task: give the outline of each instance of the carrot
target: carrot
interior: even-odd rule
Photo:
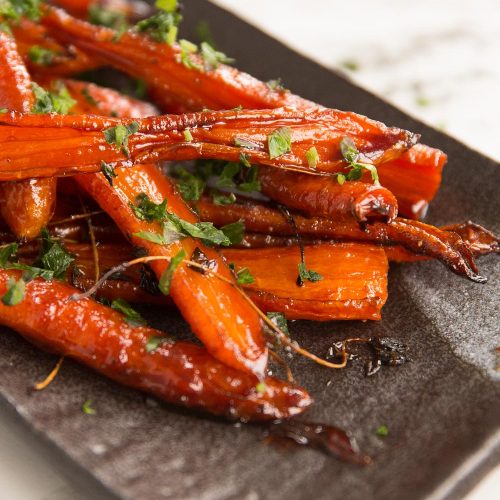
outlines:
[[[287,418],[302,412],[311,403],[311,399],[304,389],[271,377],[265,378],[262,385],[264,392],[257,390],[257,379],[249,374],[242,373],[224,365],[212,357],[202,348],[186,342],[177,342],[165,337],[165,333],[146,326],[131,326],[121,314],[90,299],[71,300],[78,290],[58,281],[49,282],[39,279],[27,282],[23,300],[16,305],[6,305],[0,300],[0,323],[17,331],[27,339],[51,352],[70,357],[118,382],[147,392],[170,403],[201,410],[232,419],[251,420],[269,420]],[[5,295],[9,279],[19,279],[20,272],[0,269],[0,297]],[[148,342],[155,337],[166,338],[154,351],[148,353]]]
[[[440,261],[452,271],[457,274],[478,282],[483,282],[486,280],[477,274],[477,268],[473,260],[473,250],[456,232],[443,230],[427,224],[397,217],[389,224],[375,221],[360,228],[359,224],[353,220],[335,220],[319,217],[307,218],[299,214],[293,216],[299,234],[308,235],[314,238],[350,241],[372,242],[384,245],[401,245],[414,254],[425,255]],[[285,235],[294,235],[294,230],[280,211],[254,201],[241,202],[226,206],[216,206],[205,197],[195,204],[202,220],[210,221],[217,225],[223,225],[242,219],[247,230],[266,234]],[[484,236],[483,232],[490,233],[482,228],[477,230],[477,239],[484,239],[490,243],[490,251],[494,252],[497,244],[494,236]]]
[[[54,209],[56,194],[56,179],[29,179],[23,182],[7,183],[0,183],[0,213],[18,239],[34,239],[50,219]],[[0,31],[0,108],[6,108],[23,112],[30,112],[34,103],[34,97],[31,88],[31,81],[28,73],[17,50],[15,41],[6,33]]]
[[[270,198],[291,208],[299,210],[305,214],[330,218],[335,220],[346,219],[354,219],[360,222],[379,220],[390,222],[396,217],[398,209],[397,201],[392,193],[383,187],[356,181],[345,182],[341,186],[335,178],[326,178],[284,171],[273,168],[260,168],[259,177],[262,187],[262,192]]]
[[[89,16],[89,9],[96,7],[115,13],[119,13],[129,19],[133,19],[147,16],[152,13],[152,7],[147,3],[140,0],[67,0],[58,0],[51,2],[64,9],[76,17],[86,20]]]
[[[111,43],[114,31],[96,27],[72,18],[60,10],[50,10],[47,16],[42,20],[53,34],[63,40],[73,42],[83,50],[132,75],[144,79],[149,85],[163,111],[178,112],[195,111],[206,107],[212,109],[224,109],[240,106],[250,109],[261,109],[291,106],[301,109],[313,109],[319,106],[299,97],[284,89],[274,88],[234,68],[221,64],[213,70],[201,72],[183,64],[179,47],[155,42],[140,34],[125,33],[117,43]],[[400,159],[389,159],[379,165],[379,176],[383,185],[394,193],[400,204],[400,213],[410,218],[420,218],[425,212],[425,208],[433,198],[440,186],[442,169],[446,161],[446,155],[439,150],[423,145],[414,146]],[[204,64],[197,56],[192,56],[196,64]]]
[[[105,118],[86,115],[27,115],[11,112],[0,116],[0,178],[10,180],[31,175],[43,176],[66,175],[77,172],[99,171],[102,161],[128,166],[133,162],[147,162],[161,160],[184,160],[202,158],[238,161],[243,153],[249,162],[317,174],[338,171],[348,166],[342,155],[340,145],[346,135],[350,136],[361,154],[371,157],[375,164],[389,157],[397,156],[418,138],[412,134],[400,129],[392,129],[356,114],[324,109],[307,112],[290,109],[203,112],[180,115],[168,115],[138,119]],[[128,140],[128,154],[114,144],[109,144],[104,131],[120,126],[135,127]],[[315,168],[310,167],[306,154],[312,144],[316,145],[318,160]],[[289,138],[282,139],[278,148],[272,148],[273,141],[280,132]]]

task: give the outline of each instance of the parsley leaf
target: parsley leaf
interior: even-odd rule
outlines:
[[[337,180],[341,185],[346,180],[359,180],[362,176],[363,170],[369,171],[373,182],[376,185],[380,185],[377,169],[375,165],[363,163],[359,162],[360,153],[352,140],[348,137],[344,137],[340,143],[340,147],[341,153],[345,161],[349,164],[350,170],[347,175],[337,173]]]
[[[283,313],[277,312],[268,312],[266,315],[276,327],[277,327],[284,333],[288,335],[289,335],[288,323]]]
[[[28,53],[28,58],[34,63],[42,66],[46,66],[51,65],[53,61],[55,56],[57,55],[54,51],[37,45],[30,46]]]
[[[105,7],[96,3],[94,3],[88,7],[88,20],[91,24],[103,26],[114,29],[122,33],[127,30],[129,26],[125,15],[121,12],[105,8]]]
[[[282,127],[277,129],[268,136],[268,146],[270,158],[273,159],[278,157],[291,151],[291,129],[288,127]]]
[[[162,274],[159,283],[159,288],[161,292],[165,295],[169,295],[170,291],[171,284],[175,271],[186,256],[186,253],[184,249],[181,249],[170,261],[168,266]]]
[[[2,0],[0,3],[0,17],[17,22],[23,17],[33,20],[38,20],[41,14],[40,9],[41,0]]]
[[[12,244],[8,244],[0,246],[0,268],[4,268],[6,267],[8,262],[18,250],[18,244],[16,243],[10,243]]]
[[[72,98],[67,89],[62,83],[58,83],[54,90],[55,91],[48,91],[43,88],[34,82],[32,84],[32,88],[35,98],[35,103],[32,110],[33,113],[38,114],[54,113],[61,114],[67,114],[76,103],[76,101]]]
[[[96,100],[90,93],[88,88],[86,87],[84,87],[81,91],[81,93],[85,99],[88,103],[94,106],[98,106],[99,105],[99,101]]]
[[[206,183],[201,177],[194,175],[183,167],[176,167],[175,173],[179,178],[177,185],[181,195],[184,200],[189,201],[194,201],[199,200],[205,188]]]
[[[128,158],[130,152],[128,148],[128,143],[129,137],[135,133],[139,130],[139,124],[135,121],[127,125],[122,124],[112,127],[103,130],[103,134],[107,143],[116,145],[117,149],[122,151]]]
[[[241,183],[236,187],[240,190],[245,192],[260,191],[261,189],[261,184],[258,178],[258,166],[252,166],[248,171],[244,182]]]
[[[204,41],[200,44],[201,51],[201,55],[203,59],[204,63],[204,67],[205,71],[210,71],[218,68],[219,64],[232,64],[236,61],[234,59],[230,58],[223,53],[214,49],[208,42]]]
[[[13,277],[9,277],[7,284],[7,290],[5,294],[1,298],[4,305],[10,306],[14,306],[20,303],[24,298],[25,291],[25,287],[26,283],[22,277],[18,281]]]
[[[382,425],[378,427],[376,431],[377,436],[381,437],[385,437],[388,436],[389,432],[389,430],[387,426],[386,425]]]
[[[145,193],[140,193],[136,198],[136,203],[135,205],[131,203],[130,206],[133,211],[135,216],[139,219],[149,222],[157,221],[158,222],[163,222],[166,217],[166,212],[167,200],[165,199],[159,204],[153,203]]]
[[[192,56],[198,52],[198,47],[194,44],[182,38],[179,42],[180,52],[179,57],[179,61],[186,67],[190,69],[196,69],[200,71],[203,71],[203,66],[196,61]]]
[[[306,157],[308,164],[308,166],[312,169],[316,169],[317,163],[319,159],[319,156],[316,147],[312,146],[306,153]]]
[[[300,262],[298,265],[299,275],[302,281],[303,281],[307,280],[311,282],[315,282],[319,281],[323,279],[323,276],[316,272],[312,270],[308,270],[304,262]]]
[[[54,278],[59,279],[64,278],[66,272],[70,265],[75,259],[64,248],[58,241],[52,239],[46,229],[42,229],[41,233],[42,239],[42,247],[41,252],[34,265],[38,265],[42,269],[47,270],[52,272]]]
[[[276,91],[280,91],[282,92],[286,90],[280,77],[276,79],[273,79],[266,82],[267,87],[271,90]]]
[[[147,342],[146,345],[146,350],[149,354],[153,352],[163,343],[170,340],[168,337],[152,336],[151,336]]]
[[[112,301],[111,307],[117,311],[123,314],[127,323],[132,326],[143,326],[147,324],[146,320],[136,311],[123,299],[119,298]]]
[[[101,171],[104,176],[108,181],[111,187],[112,185],[113,187],[113,178],[117,178],[117,174],[115,173],[114,166],[111,164],[101,161]]]
[[[229,241],[231,245],[239,244],[243,240],[245,228],[244,224],[242,220],[239,220],[235,222],[221,227],[220,231],[226,236]]]
[[[184,137],[184,140],[187,142],[191,142],[193,141],[193,137],[191,132],[190,129],[185,129],[183,133]]]
[[[96,410],[92,407],[92,400],[88,399],[83,403],[82,408],[83,413],[84,413],[87,415],[94,415],[96,414]]]
[[[235,187],[234,177],[240,172],[241,168],[239,164],[235,162],[227,162],[224,166],[216,182],[216,186],[220,188],[228,188]]]
[[[234,193],[229,193],[215,192],[216,191],[212,192],[212,199],[213,203],[217,205],[222,206],[230,205],[236,202],[236,197]]]
[[[236,137],[234,141],[235,146],[240,147],[247,149],[254,150],[259,150],[261,146],[257,143],[247,140],[243,138]]]
[[[255,281],[253,276],[247,267],[244,267],[236,271],[236,267],[235,264],[231,263],[230,262],[229,266],[236,276],[237,284],[240,285],[251,284]]]

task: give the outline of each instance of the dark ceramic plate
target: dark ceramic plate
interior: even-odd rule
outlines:
[[[304,498],[454,498],[460,497],[498,461],[498,441],[494,438],[498,425],[500,391],[494,380],[499,328],[499,270],[494,256],[481,260],[481,272],[491,279],[486,285],[473,284],[448,272],[442,265],[432,262],[391,268],[390,293],[381,323],[319,323],[297,322],[292,325],[293,336],[314,352],[325,355],[334,341],[353,335],[389,335],[408,344],[413,362],[398,368],[386,368],[373,377],[365,379],[361,363],[340,371],[330,371],[297,358],[291,363],[298,380],[310,390],[316,401],[306,418],[350,429],[363,449],[374,457],[374,465],[363,468],[345,464],[313,450],[276,447],[265,440],[262,428],[229,424],[153,403],[138,392],[119,386],[68,360],[56,381],[43,393],[29,395],[26,388],[49,371],[56,361],[5,329],[0,336],[0,409],[33,436],[33,441],[79,485],[88,497],[225,499]],[[334,73],[302,57],[242,21],[204,1],[190,1],[187,9],[183,35],[195,40],[194,29],[200,19],[208,20],[221,48],[237,59],[239,67],[265,80],[281,76],[292,91],[330,107],[353,110],[388,123],[422,133],[422,141],[447,151],[450,161],[445,170],[443,186],[428,215],[428,220],[437,224],[461,221],[469,218],[500,233],[500,172],[497,164],[452,139],[416,121]],[[173,312],[149,310],[152,323],[178,333],[187,328]],[[82,402],[91,397],[98,414],[90,416],[81,413]],[[377,437],[376,430],[383,423],[390,429],[387,438]]]

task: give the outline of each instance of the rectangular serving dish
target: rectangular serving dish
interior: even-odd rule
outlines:
[[[412,362],[399,368],[383,368],[375,377],[365,378],[361,362],[346,369],[333,372],[296,357],[290,364],[299,382],[309,389],[316,401],[306,419],[337,425],[352,432],[363,450],[374,457],[374,465],[362,468],[346,464],[309,449],[282,448],[266,440],[263,427],[229,424],[155,402],[136,391],[120,386],[70,361],[65,362],[57,380],[42,393],[28,394],[27,387],[52,369],[55,358],[34,348],[7,328],[0,331],[0,411],[33,437],[33,444],[75,481],[88,498],[298,499],[313,498],[374,499],[397,498],[459,498],[499,460],[498,420],[500,392],[495,371],[495,348],[498,343],[499,303],[499,269],[495,255],[480,260],[481,273],[491,278],[486,285],[474,284],[456,276],[436,262],[391,266],[389,299],[381,323],[341,322],[323,323],[294,322],[290,328],[295,339],[314,352],[324,356],[335,341],[351,336],[375,335],[396,337],[408,345]],[[200,20],[208,21],[221,49],[237,59],[238,67],[266,81],[279,75],[292,91],[326,106],[355,111],[422,134],[422,142],[443,149],[449,156],[442,188],[430,208],[427,220],[437,225],[470,219],[500,233],[500,171],[497,164],[442,133],[429,128],[333,72],[301,56],[231,14],[203,0],[191,0],[185,12],[182,36],[195,40],[195,27]],[[144,311],[154,326],[182,335],[188,329],[174,311],[157,307]],[[81,412],[82,402],[90,398],[98,413],[93,417]],[[375,434],[381,423],[389,427],[389,435],[382,439]]]

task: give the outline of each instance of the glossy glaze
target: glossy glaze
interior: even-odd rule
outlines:
[[[48,222],[53,212],[56,198],[56,179],[27,179],[26,181],[11,183],[0,183],[0,213],[15,235],[21,239],[34,239]],[[18,52],[15,41],[6,33],[0,31],[0,108],[6,108],[23,112],[30,112],[34,102],[34,98],[31,88],[31,79]]]
[[[70,357],[119,382],[148,392],[168,402],[201,410],[234,419],[253,420],[270,420],[290,417],[302,412],[311,403],[311,399],[304,389],[270,377],[265,378],[266,393],[261,394],[256,389],[257,379],[251,375],[242,373],[224,365],[208,354],[205,349],[186,342],[175,342],[169,339],[149,354],[145,345],[152,336],[165,337],[165,333],[148,327],[135,327],[128,324],[121,314],[90,299],[70,300],[78,290],[58,281],[49,282],[37,279],[27,283],[24,300],[16,306],[7,306],[0,302],[0,323],[16,330],[29,340],[52,352]],[[1,269],[0,274],[0,295],[5,293],[7,280],[11,275],[19,279],[20,273]]]

